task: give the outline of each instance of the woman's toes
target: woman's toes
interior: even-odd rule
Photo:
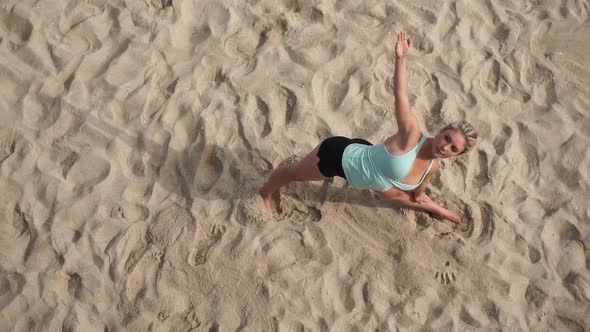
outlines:
[[[266,209],[269,214],[272,214],[272,210],[271,201],[270,197],[266,198],[264,198],[264,202]]]
[[[265,207],[268,213],[271,214],[272,214],[271,196],[269,195],[265,195],[261,192],[259,193],[262,198],[264,202]]]

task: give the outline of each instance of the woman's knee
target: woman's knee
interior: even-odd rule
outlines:
[[[297,164],[289,166],[287,170],[288,176],[291,181],[296,181],[300,182],[307,181],[313,181],[320,180],[325,178],[319,171],[311,170],[304,164]]]
[[[298,182],[307,181],[308,179],[303,173],[300,169],[291,169],[290,172],[290,177],[291,181],[296,181]]]
[[[281,173],[284,178],[290,181],[302,181],[301,177],[298,173],[298,171],[295,165],[290,165],[288,166],[282,166],[280,170]]]

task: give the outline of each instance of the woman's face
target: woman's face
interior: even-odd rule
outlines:
[[[445,158],[454,157],[462,153],[465,147],[466,141],[464,135],[458,130],[452,129],[448,129],[440,132],[434,139],[432,147],[432,151],[434,155],[438,158]]]

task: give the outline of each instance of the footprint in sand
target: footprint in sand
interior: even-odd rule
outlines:
[[[382,20],[375,16],[370,13],[368,13],[357,11],[349,11],[344,13],[344,17],[360,27],[370,31],[370,30],[374,30],[379,28],[382,24]]]
[[[149,215],[148,209],[144,206],[140,204],[131,203],[127,202],[111,202],[103,205],[100,209],[101,215],[105,218],[111,218],[122,221],[130,222],[134,222],[146,220]]]
[[[324,64],[334,59],[338,52],[338,47],[330,37],[335,34],[335,30],[331,29],[327,30],[318,26],[313,26],[302,29],[296,29],[286,34],[284,39],[285,47],[290,59],[294,62],[306,68],[314,71]]]
[[[161,10],[172,6],[172,0],[145,0],[145,3],[148,8],[153,8],[157,10]]]
[[[147,127],[154,116],[163,106],[172,94],[174,93],[178,79],[174,74],[171,67],[167,63],[164,55],[158,51],[154,51],[152,58],[152,67],[147,71],[147,75],[151,76],[150,83],[150,87],[147,98],[144,105],[141,117],[142,124]]]
[[[521,28],[519,24],[515,22],[508,22],[506,23],[502,23],[498,25],[494,34],[495,38],[499,41],[500,44],[498,49],[499,53],[505,56],[510,53],[516,48],[518,39],[521,33]]]
[[[502,156],[507,149],[507,143],[509,143],[513,133],[513,129],[507,125],[503,125],[502,134],[497,136],[493,141],[494,147],[496,151],[497,155]],[[512,107],[516,107],[521,105],[515,102],[511,104],[508,102],[504,102],[498,107],[499,111],[503,111],[508,108]]]
[[[450,284],[456,282],[457,278],[456,274],[450,266],[450,262],[446,261],[443,268],[435,272],[434,278],[438,281],[443,285],[446,286]]]
[[[74,27],[86,20],[92,17],[100,15],[104,11],[104,7],[103,7],[92,2],[80,1],[71,2],[75,6],[71,7],[64,11],[65,15],[61,19],[59,23],[59,29],[61,33],[65,34],[69,31]]]
[[[224,167],[223,159],[224,160],[223,152],[218,146],[209,145],[204,147],[198,156],[199,159],[197,165],[193,186],[200,194],[205,194],[209,193],[221,177],[223,173]]]
[[[590,301],[590,279],[588,275],[585,276],[574,272],[570,272],[563,281],[563,283],[567,289],[574,298],[579,301]]]
[[[537,309],[542,308],[545,304],[547,300],[547,295],[545,291],[537,286],[534,281],[530,280],[525,292],[524,296],[527,303],[529,307]]]
[[[15,203],[3,201],[3,207],[0,211],[0,220],[2,220],[2,232],[0,232],[0,250],[6,249],[6,250],[12,247],[15,240],[23,240],[21,236],[29,237],[32,232],[29,225],[31,221],[27,219],[27,215],[22,210],[18,203]]]
[[[226,225],[215,224],[210,226],[206,232],[198,232],[195,236],[195,241],[196,245],[190,253],[188,258],[188,262],[191,266],[195,267],[204,264],[207,260],[211,252],[214,247],[221,239],[226,230]]]
[[[528,253],[529,259],[531,263],[536,264],[541,258],[541,254],[539,250],[538,250],[534,247],[530,245],[528,245]]]
[[[23,100],[23,122],[27,127],[35,129],[45,129],[53,125],[57,120],[61,112],[61,103],[51,96],[48,96],[41,93],[42,85],[34,82],[29,88],[29,91]],[[52,79],[48,79],[45,85],[54,87],[58,85]]]
[[[227,57],[222,53],[218,52],[218,50],[214,50],[202,58],[201,62],[201,66],[198,66],[195,75],[194,79],[196,91],[201,95],[205,94],[207,93],[207,89],[216,87],[224,81],[225,79],[222,66],[223,62]]]
[[[221,296],[227,301],[229,305],[236,305],[241,302],[240,307],[245,314],[245,318],[248,322],[249,330],[256,331],[269,331],[273,330],[271,320],[271,312],[270,303],[268,295],[268,286],[263,283],[256,275],[249,271],[241,269],[233,264],[231,266],[223,265],[221,261],[216,267],[216,275],[220,275],[224,276],[225,281],[216,283],[216,288]],[[211,330],[217,331],[220,327],[214,325]],[[232,300],[239,298],[240,302],[236,303]]]
[[[284,18],[280,17],[276,17],[270,14],[266,14],[261,16],[258,21],[254,25],[254,31],[259,34],[262,38],[260,46],[268,39],[273,39],[277,40],[281,38],[287,30],[287,22]]]
[[[27,19],[16,14],[16,13],[7,11],[3,8],[0,8],[0,36],[4,36],[8,40],[18,45],[19,45],[27,41],[30,37],[33,27],[32,23]]]
[[[324,95],[331,110],[338,110],[341,106],[344,100],[348,94],[350,87],[349,81],[350,77],[349,75],[346,80],[341,82],[334,82],[327,80],[324,86]]]
[[[191,214],[183,208],[175,204],[172,205],[161,210],[150,223],[146,235],[148,244],[152,244],[159,248],[168,248],[176,242],[183,233],[190,231],[194,224],[194,220]]]
[[[528,75],[531,79],[542,80],[544,84],[552,84],[556,82],[561,86],[564,85],[582,94],[587,94],[590,89],[590,82],[587,78],[588,58],[585,46],[590,40],[590,31],[587,25],[580,25],[577,29],[572,29],[571,21],[566,20],[553,22],[550,20],[545,20],[538,25],[531,37],[530,46],[533,54],[543,54],[536,61],[540,62],[536,67],[531,65]],[[580,42],[572,43],[574,40]]]
[[[515,75],[514,71],[506,65],[490,58],[487,62],[482,65],[479,75],[479,80],[481,88],[490,96],[495,96],[499,95],[503,96],[507,96],[514,100],[521,102],[526,102],[530,99],[530,95],[518,88],[518,86],[514,87],[507,83],[512,81],[511,77]]]
[[[138,259],[136,264],[130,268],[124,288],[124,296],[129,302],[135,304],[149,295],[154,281],[157,280],[162,264],[163,251],[154,246],[152,246],[147,248]]]
[[[479,236],[478,241],[480,245],[484,245],[491,242],[492,238],[494,235],[496,227],[496,223],[495,221],[496,217],[496,213],[491,205],[485,203],[481,208],[481,230]]]
[[[15,149],[16,139],[17,134],[15,130],[11,129],[0,129],[0,163],[14,153]]]
[[[540,180],[541,176],[541,172],[540,165],[543,159],[536,148],[535,149],[536,144],[529,144],[523,141],[519,141],[517,145],[517,149],[523,157],[520,162],[516,162],[514,166],[517,172],[519,172],[522,179],[528,179],[529,183],[536,183]],[[575,184],[575,180],[573,183],[569,183],[569,185]],[[557,172],[558,175],[564,172]]]
[[[301,201],[284,195],[281,200],[277,210],[278,210],[278,215],[276,216],[276,220],[288,220],[294,222],[317,222],[321,219],[322,215],[320,210],[313,206],[309,206],[305,204]]]
[[[86,193],[91,191],[109,175],[111,168],[110,163],[100,157],[87,154],[76,159],[73,163],[66,176],[66,182],[78,193]]]
[[[478,150],[476,157],[477,163],[477,168],[475,168],[474,184],[477,188],[481,188],[490,183],[489,168],[489,163],[487,155],[484,151]],[[472,163],[469,165],[471,169],[476,163]]]
[[[271,123],[269,118],[270,110],[268,106],[264,100],[258,96],[254,97],[250,97],[247,106],[242,114],[245,119],[241,121],[247,121],[250,125],[244,127],[244,133],[250,141],[259,137],[264,138],[272,131]]]
[[[482,324],[470,314],[466,307],[463,307],[460,312],[459,315],[460,320],[464,322],[466,324],[474,328],[481,328]]]
[[[296,112],[298,104],[296,96],[293,91],[285,87],[281,86],[280,91],[280,95],[283,100],[284,98],[285,108],[285,126],[288,126],[292,121],[296,119]]]
[[[236,57],[248,59],[253,57],[256,53],[265,43],[269,39],[279,40],[287,29],[287,24],[285,20],[267,15],[261,17],[254,25],[251,29],[247,29],[241,30],[228,37],[224,42],[225,52],[230,55]]]
[[[227,53],[232,56],[246,58],[254,56],[259,47],[264,43],[264,39],[262,35],[254,30],[242,30],[225,39],[224,46]]]
[[[125,200],[146,203],[150,200],[152,194],[155,181],[146,179],[142,179],[138,180],[131,180],[122,195]]]
[[[424,55],[431,54],[434,50],[434,45],[429,37],[421,33],[417,30],[411,29],[413,28],[408,28],[408,33],[412,38],[413,43],[413,47],[419,55]]]
[[[187,310],[184,314],[183,318],[191,327],[193,329],[199,327],[201,324],[201,322],[196,313],[192,310]]]
[[[251,29],[244,29],[237,32],[225,39],[224,44],[225,52],[231,56],[246,59],[252,58],[256,53],[265,43],[270,38],[279,40],[286,30],[286,23],[284,20],[270,16],[262,16],[260,20],[256,22]]]
[[[15,298],[21,293],[26,283],[26,281],[23,275],[17,272],[4,271],[1,267],[0,270],[0,310],[3,310],[6,306],[10,305]]]

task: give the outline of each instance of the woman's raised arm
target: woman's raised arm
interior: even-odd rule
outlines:
[[[395,62],[394,85],[395,107],[395,113],[398,126],[398,129],[402,134],[407,135],[418,128],[418,121],[416,117],[411,111],[408,95],[408,85],[407,78],[406,61],[411,49],[412,43],[411,39],[406,37],[406,33],[402,30],[398,35],[396,45],[396,57]]]

